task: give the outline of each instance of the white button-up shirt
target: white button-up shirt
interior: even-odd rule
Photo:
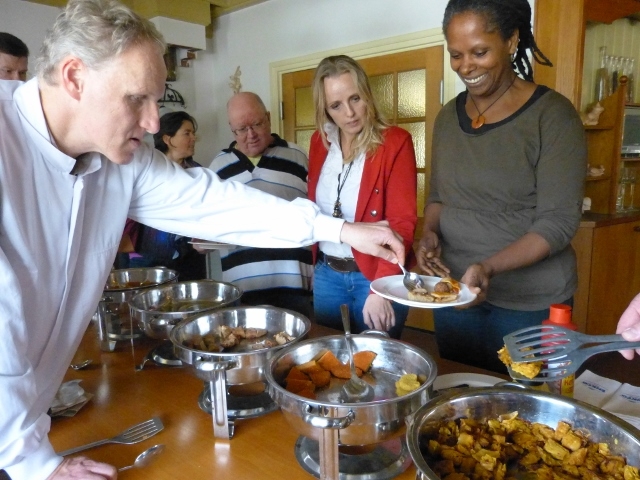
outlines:
[[[329,144],[328,154],[322,167],[316,190],[316,201],[322,212],[328,215],[332,215],[338,193],[339,181],[342,186],[340,193],[341,210],[346,221],[354,222],[360,186],[364,169],[365,153],[361,151],[352,162],[351,167],[345,165],[339,139],[339,128],[334,124],[328,123],[324,126]],[[319,247],[321,251],[328,255],[344,258],[348,257],[352,258],[353,254],[350,245],[332,242],[320,242]]]
[[[129,165],[116,165],[98,153],[85,154],[77,160],[62,153],[52,143],[40,102],[37,78],[25,83],[0,81],[0,340],[0,466],[15,480],[45,479],[62,460],[55,454],[47,438],[50,422],[47,412],[98,302],[117,251],[127,216],[161,230],[193,237],[258,247],[295,247],[323,240],[338,242],[343,221],[324,216],[311,201],[300,199],[288,202],[235,182],[223,182],[212,172],[204,168],[182,169],[148,146],[141,146]]]

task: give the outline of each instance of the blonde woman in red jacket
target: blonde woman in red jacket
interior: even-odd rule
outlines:
[[[317,68],[313,84],[313,93],[316,110],[316,131],[312,137],[309,158],[309,198],[317,203],[322,212],[351,221],[364,222],[387,222],[403,239],[408,259],[413,262],[412,245],[417,221],[416,204],[416,170],[415,155],[411,136],[407,131],[387,124],[377,109],[366,74],[358,63],[349,57],[341,55],[324,58]],[[315,254],[314,293],[314,310],[316,323],[342,330],[340,304],[349,304],[352,332],[357,333],[367,329],[387,331],[394,338],[399,338],[408,313],[408,307],[388,301],[370,291],[369,286],[374,279],[402,273],[398,265],[352,250],[348,245],[329,242],[319,242]]]

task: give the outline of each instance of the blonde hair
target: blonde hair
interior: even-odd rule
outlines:
[[[369,154],[374,152],[384,142],[382,133],[389,125],[380,113],[372,94],[368,78],[361,66],[353,59],[345,55],[325,57],[319,64],[316,70],[313,82],[313,96],[315,107],[315,125],[321,136],[324,145],[328,150],[329,146],[324,126],[327,122],[334,123],[326,109],[326,99],[324,87],[324,80],[328,77],[336,77],[346,73],[352,76],[361,98],[366,103],[366,115],[365,124],[362,130],[357,136],[352,148],[350,158],[345,158],[345,161],[349,161],[362,152]]]
[[[68,4],[58,16],[53,26],[47,33],[36,61],[36,75],[51,85],[55,84],[53,73],[56,66],[66,55],[76,55],[91,69],[96,69],[133,46],[148,42],[154,43],[163,54],[166,47],[162,36],[151,22],[141,17],[124,5],[114,0],[69,0]]]

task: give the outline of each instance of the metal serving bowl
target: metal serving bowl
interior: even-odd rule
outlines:
[[[129,302],[132,317],[147,336],[157,339],[168,339],[170,332],[178,322],[192,315],[232,305],[240,299],[242,292],[238,287],[229,283],[207,280],[181,282],[145,290],[135,295]]]
[[[177,280],[178,275],[176,271],[168,269],[164,267],[154,267],[150,268],[136,268],[115,270],[111,271],[105,285],[104,292],[130,291],[136,291],[142,289],[149,288]]]
[[[211,403],[213,407],[213,422],[214,436],[221,438],[232,438],[234,430],[233,421],[229,422],[227,406],[227,385],[243,385],[263,381],[269,359],[288,344],[255,349],[254,341],[243,340],[240,344],[226,351],[212,352],[195,349],[188,346],[192,339],[216,332],[218,326],[258,328],[267,329],[267,334],[264,338],[272,338],[275,334],[283,331],[293,337],[295,342],[304,337],[310,329],[310,320],[296,312],[266,306],[268,307],[248,307],[226,308],[194,316],[180,322],[170,333],[170,339],[173,344],[176,355],[183,363],[191,365],[192,369],[196,376],[210,383]]]
[[[131,321],[130,312],[128,303],[131,298],[140,292],[160,285],[177,281],[178,275],[176,271],[161,267],[153,268],[140,268],[113,270],[109,275],[104,288],[102,297],[98,305],[97,314],[98,319],[100,344],[103,351],[113,351],[116,346],[116,341],[142,337],[142,330]]]
[[[325,351],[330,350],[343,362],[348,362],[348,351],[344,335],[331,336],[308,340],[292,346],[274,356],[266,375],[270,395],[279,406],[290,424],[302,435],[320,441],[323,428],[340,429],[340,445],[367,445],[385,441],[403,435],[406,429],[405,420],[429,399],[437,372],[436,363],[427,353],[406,343],[375,335],[351,335],[355,351],[369,350],[378,354],[367,377],[376,392],[373,401],[357,403],[341,403],[340,391],[344,382],[336,379],[325,389],[316,391],[317,399],[313,400],[291,393],[285,389],[285,378],[292,367],[320,357]],[[396,396],[394,383],[405,373],[414,373],[420,375],[424,381],[418,389],[406,395]]]
[[[488,387],[463,391],[452,391],[436,398],[418,410],[407,433],[407,442],[410,454],[418,471],[418,480],[440,480],[428,465],[419,446],[431,436],[434,426],[443,421],[454,420],[462,417],[478,419],[494,418],[499,415],[517,411],[520,418],[533,422],[541,423],[555,429],[559,421],[565,421],[574,428],[589,432],[591,440],[595,442],[607,442],[613,454],[624,456],[629,464],[636,466],[640,465],[640,431],[617,417],[598,408],[576,400],[530,389],[520,389],[512,387]]]

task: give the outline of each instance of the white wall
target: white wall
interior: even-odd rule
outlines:
[[[39,51],[47,29],[54,23],[55,19],[60,11],[58,8],[42,5],[21,0],[0,0],[0,31],[10,33],[23,40],[29,49],[31,57],[35,56]]]
[[[349,46],[409,33],[440,27],[447,0],[295,0],[270,0],[264,3],[217,18],[213,39],[207,40],[207,50],[198,52],[190,68],[178,67],[178,80],[172,84],[186,99],[187,110],[198,120],[200,140],[196,147],[195,159],[207,166],[215,154],[234,140],[227,124],[225,106],[232,92],[228,83],[237,66],[241,66],[243,91],[256,91],[266,103],[270,105],[269,63],[343,47],[347,53]],[[58,9],[20,0],[0,0],[0,31],[8,31],[22,38],[33,53],[37,52],[46,29],[54,22]],[[181,50],[177,63],[185,52]]]
[[[206,53],[200,52],[196,64],[196,102],[206,101],[211,103],[211,120],[207,119],[213,132],[211,139],[202,140],[196,149],[215,151],[227,146],[233,139],[227,125],[225,105],[232,92],[228,85],[230,76],[239,64],[242,72],[241,78],[244,91],[254,91],[262,97],[266,104],[270,105],[269,66],[272,62],[413,32],[440,27],[447,0],[350,0],[270,0],[270,1],[220,17],[215,26],[213,40]],[[198,116],[198,121],[206,120]]]

